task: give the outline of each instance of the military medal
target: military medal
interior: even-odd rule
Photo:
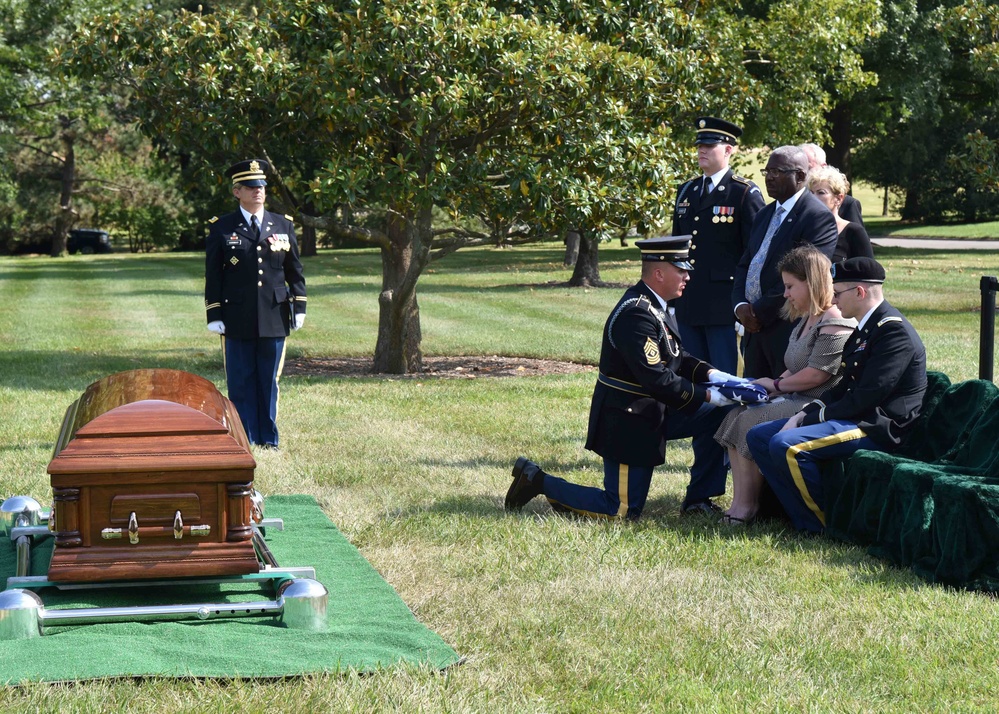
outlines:
[[[272,251],[290,251],[290,240],[287,234],[274,234],[268,238]]]
[[[721,206],[714,206],[713,209],[714,217],[713,215],[712,222],[717,224],[725,219],[718,217],[721,212]]]

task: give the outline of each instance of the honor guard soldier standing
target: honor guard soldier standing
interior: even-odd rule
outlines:
[[[859,449],[893,451],[920,414],[927,383],[925,349],[915,329],[901,313],[884,299],[882,285],[886,276],[884,268],[873,258],[855,257],[832,265],[834,302],[844,317],[860,321],[843,348],[842,380],[790,418],[761,424],[748,431],[747,444],[761,471],[797,529],[817,533],[825,529],[824,502],[820,471],[823,461],[847,458]]]
[[[709,499],[724,493],[727,475],[722,450],[712,437],[728,409],[716,407],[735,404],[708,382],[724,382],[732,378],[685,352],[677,326],[665,302],[680,295],[689,279],[689,236],[670,236],[637,241],[642,257],[642,280],[627,290],[606,321],[603,333],[598,379],[592,396],[586,447],[603,457],[604,477],[603,488],[579,486],[545,473],[536,463],[520,457],[513,468],[513,482],[504,501],[507,510],[518,510],[537,495],[544,494],[555,509],[592,516],[638,518],[644,507],[655,467],[665,462],[665,441],[693,436],[695,446],[705,442],[691,469],[691,479],[681,509],[684,513],[713,513],[720,510]]]
[[[730,301],[736,267],[748,244],[750,231],[755,217],[765,204],[760,188],[748,179],[735,175],[728,166],[743,130],[735,124],[713,117],[702,117],[697,120],[696,140],[698,163],[704,174],[685,182],[679,187],[673,218],[672,233],[691,235],[690,263],[696,267],[682,296],[671,302],[685,349],[693,355],[707,361],[726,372],[736,373],[738,358],[735,319]]]
[[[212,219],[206,246],[205,302],[209,330],[223,336],[223,349],[228,395],[238,412],[250,442],[268,448],[278,448],[277,410],[279,377],[283,367],[286,338],[291,330],[303,327],[306,310],[306,286],[291,217],[264,211],[267,161],[249,160],[234,164],[227,172],[232,181],[232,194],[240,203],[237,211]]]

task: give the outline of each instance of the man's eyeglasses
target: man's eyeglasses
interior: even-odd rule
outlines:
[[[770,175],[788,173],[796,172],[799,170],[794,168],[789,169],[771,168],[764,168],[760,170],[760,171],[763,176],[766,177]]]
[[[841,294],[847,293],[854,290],[856,290],[861,286],[855,286],[853,287],[844,289],[839,291],[833,290],[833,295],[838,298]]]

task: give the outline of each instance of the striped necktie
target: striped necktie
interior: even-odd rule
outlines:
[[[762,290],[760,282],[762,270],[767,257],[771,242],[781,223],[781,218],[784,212],[784,208],[778,205],[770,222],[761,245],[751,262],[747,272],[746,295],[747,300],[752,303],[762,298]]]

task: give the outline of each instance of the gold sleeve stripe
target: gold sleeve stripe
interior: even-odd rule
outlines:
[[[221,303],[216,302],[211,304],[206,303],[206,310],[210,310],[215,308],[219,308],[221,307]]]

